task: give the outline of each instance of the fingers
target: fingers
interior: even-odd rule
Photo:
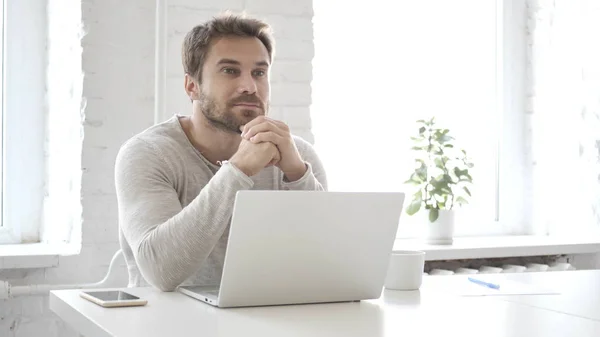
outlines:
[[[265,122],[258,124],[247,129],[245,133],[242,133],[242,137],[246,139],[250,139],[256,135],[260,133],[271,132],[278,134],[281,136],[286,136],[285,131],[281,130],[278,126],[270,121],[265,121]]]
[[[273,119],[266,117],[267,120],[274,124],[281,130],[285,132],[289,132],[290,131],[288,125],[281,121]]]
[[[255,135],[249,139],[251,142],[255,144],[265,142],[270,142],[279,147],[279,146],[284,144],[285,140],[285,138],[276,133],[272,131],[267,131],[265,132],[261,132]]]
[[[291,139],[288,126],[284,123],[264,116],[259,116],[240,128],[242,139],[254,144],[265,143],[271,143],[273,153],[273,157],[267,166],[278,165],[281,160],[281,150],[287,149]]]
[[[265,122],[254,126],[250,128],[244,133],[242,135],[243,138],[247,139],[251,139],[256,135],[262,133],[271,132],[279,134],[283,136],[282,131],[278,129],[278,127],[270,122]]]
[[[273,158],[269,164],[266,166],[276,165],[280,162],[281,158],[280,152],[276,149],[278,148],[274,148]]]
[[[247,132],[249,129],[266,121],[266,119],[264,116],[260,116],[253,119],[253,120],[246,124],[240,127],[240,128],[242,132],[242,136],[244,136]]]
[[[289,135],[289,129],[285,123],[262,116],[256,118],[249,123],[242,127],[242,137],[246,139],[250,139],[257,134],[263,132],[271,131],[276,133],[284,137]]]

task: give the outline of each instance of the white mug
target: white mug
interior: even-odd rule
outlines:
[[[419,251],[396,251],[391,254],[389,264],[388,270],[385,281],[385,288],[392,290],[418,290],[421,286],[425,260],[425,252]]]

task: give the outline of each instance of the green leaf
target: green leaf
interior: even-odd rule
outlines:
[[[417,123],[424,123],[422,124],[426,123],[426,121],[422,119],[418,120],[417,119]]]
[[[458,178],[462,179],[467,173],[468,171],[466,170],[462,170],[457,167],[455,167],[454,170],[454,172]]]
[[[467,195],[471,196],[471,192],[470,191],[467,187],[463,187],[463,189]]]
[[[425,138],[423,137],[417,137],[411,136],[410,139],[416,142],[425,141]]]
[[[468,168],[473,168],[474,166],[474,164],[472,163],[468,163],[466,164]]]
[[[438,167],[443,169],[444,168],[444,164],[441,158],[438,157],[434,159],[435,165]]]
[[[444,197],[451,193],[451,190],[448,185],[444,182],[436,182],[438,181],[430,183],[435,187],[430,193],[434,196],[437,196]]]
[[[451,144],[444,144],[444,147],[447,148],[452,148],[455,147]]]
[[[448,174],[444,174],[443,180],[449,185],[449,184],[453,183],[452,177]]]
[[[418,151],[422,151],[426,149],[425,147],[415,146],[414,146],[410,149],[413,150]]]
[[[427,170],[425,166],[422,166],[422,167],[416,170],[415,173],[422,182],[426,181],[427,177]]]
[[[434,222],[438,219],[439,215],[439,213],[438,209],[434,208],[431,208],[429,214],[429,220],[430,222]]]
[[[418,191],[414,194],[414,200],[422,200],[422,191],[420,190]]]
[[[466,204],[469,202],[464,198],[459,196],[459,197],[456,198],[455,203],[459,204],[461,205]]]
[[[422,184],[424,182],[424,178],[423,180],[416,172],[412,174],[411,174],[410,178],[405,183],[413,184],[418,185]]]
[[[406,212],[407,214],[412,216],[420,210],[422,202],[421,199],[415,199],[417,200],[413,200],[409,206],[407,208]]]
[[[420,182],[410,179],[404,182],[404,184],[407,184],[417,186],[421,184]]]
[[[426,131],[426,128],[424,127],[420,127],[419,129],[419,133],[422,134]]]
[[[438,180],[434,178],[433,177],[430,181],[430,183],[435,189],[439,189],[439,188],[443,183]]]
[[[439,176],[437,176],[441,179],[436,179],[436,183],[435,185],[439,188],[445,187],[448,188],[449,186],[449,182],[451,181],[446,180],[446,176],[447,175],[443,174]]]

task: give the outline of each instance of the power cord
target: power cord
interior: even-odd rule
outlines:
[[[51,290],[78,289],[103,288],[114,276],[115,263],[122,254],[122,250],[118,250],[113,256],[110,263],[107,273],[101,281],[95,283],[79,284],[57,284],[59,285],[44,284],[20,286],[13,286],[7,281],[0,281],[0,299],[7,299],[22,296],[44,296]]]

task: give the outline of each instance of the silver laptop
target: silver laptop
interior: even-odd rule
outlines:
[[[379,298],[381,294],[404,202],[405,193],[285,191],[239,191],[236,196],[220,286],[180,286],[179,291],[192,297],[218,307],[236,307],[354,301]]]

